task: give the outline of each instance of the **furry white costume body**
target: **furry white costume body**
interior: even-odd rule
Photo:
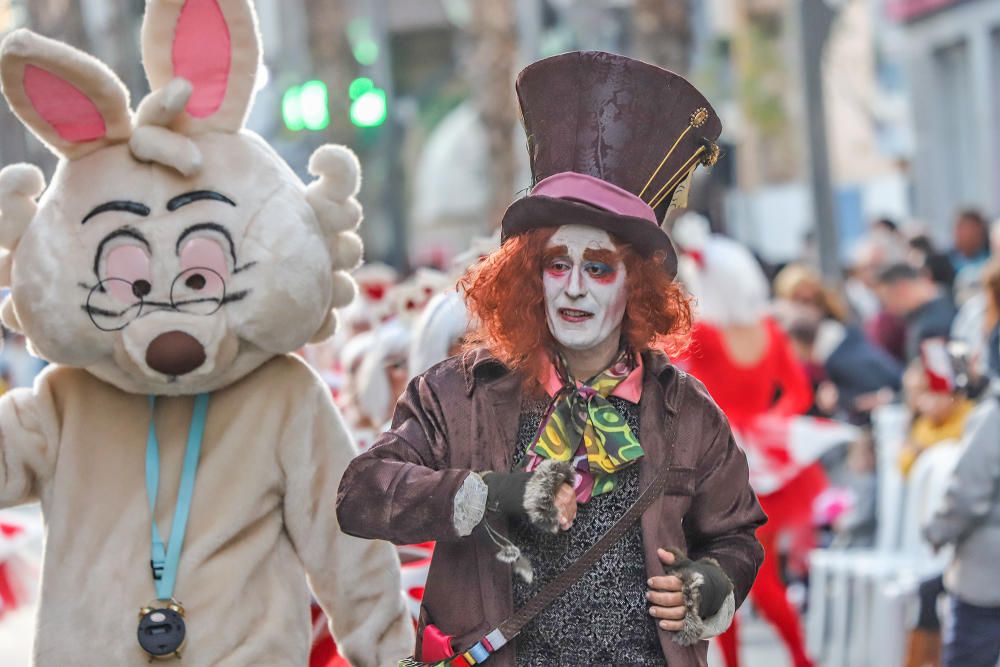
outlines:
[[[347,271],[360,261],[357,160],[346,148],[325,146],[312,157],[309,171],[319,178],[306,188],[262,139],[243,129],[260,57],[255,18],[249,0],[148,0],[143,35],[144,63],[153,91],[132,116],[123,85],[107,68],[86,54],[23,30],[4,40],[0,62],[4,95],[19,118],[62,159],[52,182],[37,204],[45,183],[37,168],[16,164],[0,174],[0,282],[13,288],[2,310],[4,324],[24,333],[38,354],[53,363],[30,390],[15,390],[0,399],[0,507],[40,500],[48,529],[35,659],[37,665],[143,665],[148,662],[136,639],[138,610],[156,597],[150,565],[150,514],[145,473],[147,437],[152,419],[159,444],[159,486],[155,518],[165,539],[174,539],[171,523],[196,394],[210,394],[203,446],[174,596],[185,608],[188,632],[182,660],[186,666],[305,665],[310,645],[307,583],[330,617],[341,652],[355,665],[391,665],[409,650],[413,634],[399,587],[398,561],[390,545],[343,536],[333,513],[339,480],[355,450],[322,380],[288,352],[333,333],[333,309],[348,304],[355,292]]]

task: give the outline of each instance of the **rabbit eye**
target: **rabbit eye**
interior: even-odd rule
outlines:
[[[111,296],[121,302],[130,304],[149,295],[152,290],[152,281],[149,255],[144,247],[133,244],[115,246],[107,254],[104,263],[104,270],[101,279]]]

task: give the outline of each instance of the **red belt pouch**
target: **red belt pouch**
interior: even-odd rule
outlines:
[[[427,624],[424,628],[421,635],[421,653],[420,660],[426,663],[436,663],[442,661],[455,655],[452,643],[453,637],[445,634],[433,624]]]

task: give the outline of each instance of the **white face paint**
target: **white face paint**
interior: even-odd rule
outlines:
[[[543,266],[543,282],[545,294],[547,320],[551,333],[560,346],[575,351],[586,351],[596,348],[613,336],[619,337],[627,301],[626,284],[626,269],[608,232],[587,226],[567,225],[558,228],[546,245],[546,260]]]

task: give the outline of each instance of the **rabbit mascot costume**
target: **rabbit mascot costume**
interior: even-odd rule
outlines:
[[[250,0],[148,0],[142,35],[143,61],[153,91],[132,114],[124,87],[108,68],[84,53],[21,29],[5,38],[0,61],[4,96],[23,123],[61,159],[48,188],[38,168],[12,165],[0,172],[0,283],[12,289],[2,308],[3,324],[26,335],[37,354],[51,363],[30,390],[15,390],[0,398],[0,507],[39,500],[46,519],[47,536],[35,653],[37,666],[145,665],[152,657],[202,666],[306,665],[310,642],[309,588],[327,611],[341,651],[353,665],[392,665],[412,644],[412,630],[399,587],[398,561],[391,545],[345,537],[334,514],[339,480],[355,450],[322,380],[289,352],[334,332],[333,309],[350,303],[355,289],[347,273],[360,259],[359,167],[353,154],[341,147],[322,146],[309,162],[315,181],[306,187],[260,137],[244,129],[260,57],[256,20]]]

